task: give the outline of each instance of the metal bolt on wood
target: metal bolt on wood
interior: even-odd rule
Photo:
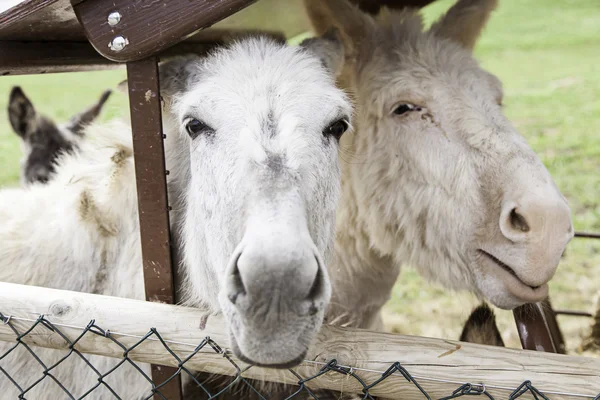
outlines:
[[[120,22],[121,18],[121,14],[117,11],[113,12],[111,12],[108,16],[107,21],[110,26],[115,26]]]

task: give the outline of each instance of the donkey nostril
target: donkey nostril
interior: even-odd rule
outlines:
[[[320,266],[319,260],[316,256],[315,258],[318,267],[316,275],[308,294],[308,299],[312,300],[318,297],[320,297],[324,289],[323,286],[323,280],[322,269]],[[314,303],[313,306],[314,308]],[[312,307],[311,309],[312,312]]]
[[[523,216],[517,212],[517,208],[513,208],[510,213],[510,222],[512,227],[523,232],[527,232],[531,229],[530,228],[524,216]]]
[[[232,293],[234,294],[229,294],[228,297],[231,303],[235,305],[237,298],[239,293]]]
[[[230,277],[230,293],[227,295],[232,304],[235,304],[237,300],[239,295],[242,294],[242,295],[246,293],[242,278],[238,266],[238,262],[241,255],[236,259]]]

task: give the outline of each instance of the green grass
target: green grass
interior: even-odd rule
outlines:
[[[557,184],[571,204],[576,230],[600,230],[600,2],[596,0],[502,0],[474,52],[485,68],[494,73],[503,81],[505,92],[505,112],[547,165]],[[387,309],[390,322],[404,333],[451,338],[458,338],[462,324],[476,300],[468,294],[452,294],[424,282],[413,269],[405,268],[402,273]],[[0,78],[0,108],[5,109],[10,87],[20,84],[40,112],[61,121],[95,101],[105,88],[113,88],[125,77],[125,71],[6,77]],[[591,309],[593,296],[600,288],[600,241],[576,239],[570,245],[550,289],[556,308]],[[0,186],[15,185],[18,179],[19,141],[12,132],[6,118],[0,118]],[[560,322],[571,349],[579,343],[581,329],[587,325],[586,320],[563,317]],[[128,112],[126,97],[116,92],[108,102],[102,118],[107,119]],[[500,323],[505,340],[511,345],[518,346],[512,313],[498,311]],[[425,15],[428,22],[432,21],[452,4],[452,0],[442,0],[426,8]]]

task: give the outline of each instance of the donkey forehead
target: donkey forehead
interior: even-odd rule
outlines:
[[[373,107],[384,108],[383,112],[387,113],[389,108],[401,101],[415,102],[422,107],[442,102],[449,108],[457,107],[499,103],[503,97],[501,82],[494,76],[481,68],[471,55],[458,46],[446,40],[442,41],[436,38],[422,38],[415,43],[402,43],[393,51],[382,52],[374,61],[364,65],[358,78],[359,89],[367,104]]]
[[[297,110],[301,113],[311,113],[318,108],[327,108],[331,106],[348,106],[347,101],[342,91],[336,87],[333,77],[317,57],[305,49],[283,45],[264,38],[258,38],[237,43],[214,54],[198,64],[189,84],[190,90],[183,106],[194,107],[226,107],[251,113],[255,104],[260,108],[261,104],[268,103],[273,108]]]

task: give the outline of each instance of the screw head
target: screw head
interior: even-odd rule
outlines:
[[[108,23],[110,26],[114,26],[118,24],[119,23],[121,19],[121,15],[118,11],[114,11],[109,14],[107,19]]]
[[[109,45],[110,49],[116,52],[118,52],[124,49],[128,43],[128,40],[122,36],[116,36],[111,42]]]

